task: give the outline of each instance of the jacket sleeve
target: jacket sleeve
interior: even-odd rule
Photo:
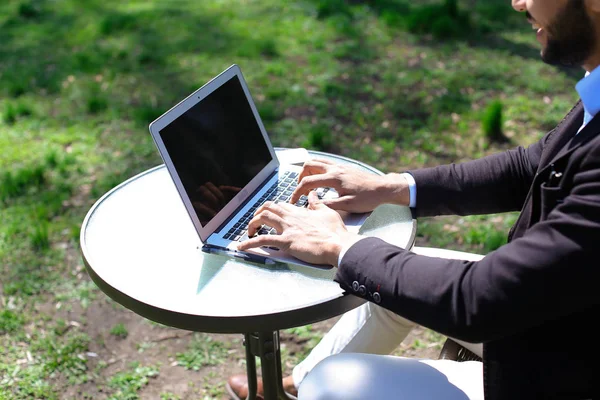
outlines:
[[[521,209],[536,172],[546,138],[554,132],[552,131],[539,141],[527,148],[520,147],[501,153],[492,155],[476,160],[458,164],[452,164],[408,171],[415,178],[417,193],[417,205],[414,212],[417,217],[440,215],[469,215],[516,211]]]
[[[488,255],[478,262],[445,259],[421,256],[391,245],[377,238],[365,238],[356,243],[345,253],[335,279],[348,292],[358,294],[354,289],[362,285],[366,298],[412,321],[458,339],[473,342],[483,342],[514,334],[551,320],[600,304],[600,291],[596,288],[600,278],[598,243],[600,236],[600,145],[585,157],[574,176],[572,189],[548,215],[547,219],[536,224],[522,236]]]

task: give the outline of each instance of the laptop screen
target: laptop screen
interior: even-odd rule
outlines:
[[[202,226],[206,226],[215,215],[270,162],[272,158],[238,77],[234,76],[202,100],[160,131],[160,135]]]

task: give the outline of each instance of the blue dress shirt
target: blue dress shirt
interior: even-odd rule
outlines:
[[[584,122],[582,127],[586,125],[600,110],[600,67],[596,67],[591,73],[587,73],[585,77],[576,84],[576,89],[580,96],[584,107]]]

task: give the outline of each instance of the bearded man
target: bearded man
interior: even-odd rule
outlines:
[[[320,201],[311,191],[309,209],[300,209],[289,204],[266,203],[257,212],[249,227],[250,235],[264,223],[275,228],[279,234],[252,238],[239,246],[239,250],[262,246],[277,246],[306,261],[337,266],[336,281],[349,292],[369,300],[365,305],[343,316],[304,362],[295,367],[293,375],[284,379],[284,385],[291,393],[299,386],[299,399],[312,399],[586,399],[595,397],[600,346],[581,346],[569,339],[573,329],[588,326],[600,313],[600,267],[600,116],[600,0],[512,0],[513,8],[524,13],[537,32],[542,58],[547,63],[583,67],[588,73],[575,87],[581,99],[562,122],[537,143],[473,161],[376,177],[321,161],[307,162],[290,203],[317,187],[332,186],[340,193],[339,199]],[[521,210],[520,216],[509,234],[508,243],[478,261],[452,260],[418,255],[375,238],[364,238],[347,232],[335,209],[358,212],[371,210],[383,203],[411,206],[417,216],[486,214]],[[483,361],[457,362],[445,360],[421,360],[363,353],[390,353],[408,333],[414,322],[462,341],[483,343]],[[243,390],[243,381],[230,379],[232,392]]]

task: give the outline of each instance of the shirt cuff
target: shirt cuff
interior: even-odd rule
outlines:
[[[341,264],[343,257],[348,250],[355,244],[359,241],[367,237],[357,236],[356,240],[355,240],[350,243],[349,243],[344,247],[341,250],[338,257],[338,262],[337,266],[339,267]]]
[[[409,207],[411,208],[415,208],[416,206],[417,193],[416,192],[416,183],[413,176],[409,173],[402,173],[401,175],[406,179],[409,187]]]

